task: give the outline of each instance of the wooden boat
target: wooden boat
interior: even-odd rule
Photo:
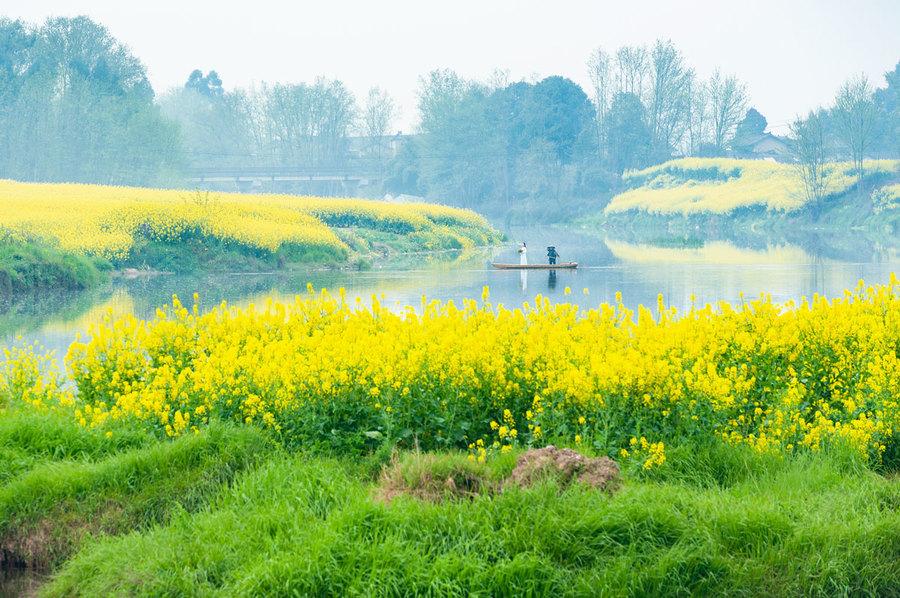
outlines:
[[[527,265],[515,264],[492,263],[492,266],[497,269],[510,270],[540,270],[563,269],[573,269],[577,268],[578,264],[577,262],[562,262],[555,264],[525,264]]]

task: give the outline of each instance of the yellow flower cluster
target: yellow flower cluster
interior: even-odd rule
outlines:
[[[36,352],[34,344],[26,347],[3,348],[3,366],[0,370],[0,413],[5,406],[6,402],[12,400],[38,410],[43,410],[60,407],[67,408],[73,406],[75,401],[72,391],[66,387],[65,378],[59,370],[52,355]]]
[[[790,212],[801,208],[807,202],[797,169],[790,165],[760,160],[686,158],[671,161],[642,170],[626,173],[623,180],[630,189],[614,197],[605,209],[607,213],[641,210],[657,214],[691,214],[704,212],[724,214],[739,208],[761,206],[769,210]],[[824,194],[829,195],[845,192],[856,180],[851,163],[831,163],[825,167]],[[863,163],[866,174],[879,173],[895,174],[900,172],[900,160],[874,160]]]
[[[644,470],[661,466],[666,462],[665,446],[663,442],[649,442],[643,435],[640,438],[632,437],[629,442],[629,448],[622,448],[619,452],[619,456],[625,459],[630,457],[641,459]]]
[[[840,297],[774,304],[768,296],[738,305],[719,303],[681,313],[660,301],[656,309],[629,310],[620,301],[585,310],[568,303],[554,304],[541,296],[515,310],[471,299],[460,305],[427,300],[398,312],[387,309],[374,296],[370,305],[314,290],[291,301],[239,308],[223,304],[205,313],[177,301],[150,320],[111,314],[93,326],[86,340],[72,345],[66,358],[77,393],[77,417],[87,426],[114,426],[117,420],[137,421],[163,435],[178,436],[220,418],[268,428],[285,443],[360,448],[385,439],[420,448],[468,448],[476,460],[491,449],[561,440],[588,445],[608,453],[637,450],[648,469],[665,463],[665,448],[700,438],[715,438],[763,451],[818,450],[834,442],[849,444],[874,459],[896,453],[900,411],[900,283],[894,275],[886,285],[859,286]]]
[[[132,249],[136,235],[163,241],[178,241],[186,236],[201,235],[268,252],[274,252],[285,246],[321,248],[332,254],[343,255],[348,248],[331,227],[359,225],[401,233],[436,231],[453,236],[463,247],[493,241],[493,231],[483,218],[471,211],[429,204],[391,204],[375,201],[316,198],[284,195],[205,194],[187,191],[69,184],[34,184],[0,180],[0,229],[17,236],[38,238],[72,251],[115,259],[125,258]]]

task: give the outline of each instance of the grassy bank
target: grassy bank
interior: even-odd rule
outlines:
[[[0,180],[0,229],[20,236],[26,234],[45,246],[51,245],[68,254],[105,259],[118,267],[180,272],[211,271],[269,271],[313,264],[329,266],[361,265],[399,252],[465,249],[494,243],[501,237],[484,218],[472,211],[425,203],[395,204],[378,201],[274,195],[258,195],[82,185],[36,184]],[[23,283],[31,286],[33,278],[25,278]]]
[[[45,570],[59,564],[96,535],[118,534],[164,522],[174,513],[196,510],[208,503],[237,473],[260,461],[270,450],[271,444],[256,430],[216,426],[203,433],[172,443],[162,443],[142,433],[123,429],[112,435],[85,429],[53,414],[35,414],[16,410],[0,416],[0,454],[4,458],[0,474],[0,567],[25,567]]]
[[[751,230],[770,236],[795,236],[802,230],[833,231],[862,230],[881,239],[894,240],[900,231],[900,213],[895,198],[896,183],[900,176],[900,162],[886,160],[866,162],[864,178],[858,182],[847,162],[827,165],[823,196],[818,201],[808,201],[796,168],[790,165],[754,160],[712,159],[681,159],[626,174],[624,180],[626,190],[613,198],[602,213],[585,219],[585,224],[625,234],[652,231],[679,235],[707,231],[713,236],[744,236]]]
[[[895,563],[900,559],[900,479],[873,473],[856,451],[839,448],[784,457],[715,442],[686,445],[671,452],[663,467],[624,466],[622,482],[610,491],[563,483],[549,474],[522,488],[498,486],[523,454],[523,447],[474,463],[463,453],[377,453],[333,457],[274,449],[259,431],[216,423],[203,432],[170,442],[120,428],[111,438],[54,415],[11,410],[0,415],[0,446],[30,460],[0,480],[0,544],[4,567],[40,566],[38,596],[158,595],[546,595],[675,596],[693,594],[834,596],[839,595],[895,595],[900,589]],[[464,494],[443,491],[449,479],[462,473],[489,483]],[[420,492],[423,481],[438,491],[430,495]]]
[[[104,261],[57,248],[38,241],[4,235],[0,230],[0,296],[27,291],[55,289],[76,290],[93,287],[105,279],[109,264]]]
[[[286,455],[269,460],[223,489],[212,503],[195,514],[181,513],[163,526],[93,540],[62,566],[41,592],[45,596],[104,595],[442,595],[555,595],[672,596],[694,594],[835,596],[840,595],[893,595],[900,591],[895,565],[900,557],[900,485],[869,472],[849,455],[820,455],[787,461],[765,460],[732,447],[699,457],[673,458],[671,466],[651,479],[632,473],[614,494],[575,485],[564,489],[550,478],[529,488],[434,502],[401,495],[386,503],[377,498],[378,486],[369,473],[350,461]],[[434,470],[446,456],[428,460]]]

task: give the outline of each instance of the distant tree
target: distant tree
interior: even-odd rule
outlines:
[[[130,184],[156,184],[167,179],[180,164],[178,129],[161,116],[143,65],[103,27],[85,17],[50,19],[39,28],[31,28],[19,22],[0,20],[0,177],[47,181],[64,181]]]
[[[421,179],[431,196],[472,206],[485,202],[502,201],[507,203],[526,198],[554,198],[574,192],[579,170],[587,162],[596,163],[597,141],[595,111],[587,95],[576,83],[563,77],[549,77],[535,83],[521,81],[502,86],[506,77],[494,77],[489,85],[466,81],[450,71],[434,71],[421,80],[419,107],[421,118],[418,154],[421,160]],[[578,190],[588,188],[585,182]]]
[[[711,117],[713,132],[713,142],[719,154],[724,154],[727,142],[732,136],[738,124],[746,111],[747,97],[746,86],[733,76],[723,76],[717,68],[708,84],[711,109]]]
[[[380,170],[384,167],[385,152],[386,146],[385,138],[390,131],[391,125],[396,115],[396,105],[388,93],[379,87],[374,87],[369,90],[366,101],[361,112],[361,131],[367,140],[367,152],[376,162]]]
[[[184,86],[171,91],[160,98],[159,104],[163,114],[179,124],[184,148],[189,165],[199,169],[228,166],[249,165],[258,161],[259,146],[253,119],[255,107],[251,106],[252,97],[241,90],[226,93],[222,88],[222,82],[217,74],[211,79],[204,76],[198,71],[193,71]]]
[[[820,113],[811,111],[805,119],[797,117],[790,125],[790,130],[792,146],[796,160],[796,168],[803,183],[805,196],[810,203],[814,204],[821,200],[825,186],[824,170],[827,159],[823,118]]]
[[[265,134],[263,140],[263,150],[276,165],[305,166],[333,166],[343,164],[347,156],[347,139],[357,117],[357,106],[354,96],[341,81],[319,78],[312,84],[278,84],[262,87],[258,94],[259,112],[265,124]]]
[[[583,152],[587,144],[593,149],[593,106],[581,87],[569,79],[559,76],[550,76],[530,87],[525,106],[526,110],[520,113],[528,147],[537,139],[544,139],[554,146],[557,159],[563,164],[568,164],[579,157],[579,152]]]
[[[588,59],[588,72],[592,87],[594,105],[596,116],[596,127],[598,156],[601,162],[605,163],[606,157],[606,139],[605,135],[606,129],[605,123],[607,119],[614,90],[613,74],[611,70],[611,57],[601,48],[597,48]]]
[[[191,90],[210,98],[220,98],[225,94],[222,85],[222,81],[215,70],[210,71],[205,77],[201,70],[195,70],[190,73],[188,80],[185,85],[185,89]]]
[[[420,115],[419,136],[417,154],[420,159],[420,180],[429,196],[471,207],[502,195],[503,191],[498,191],[498,184],[504,180],[503,173],[504,153],[502,144],[489,109],[488,99],[491,93],[489,88],[463,79],[451,70],[435,70],[420,79],[418,108]]]
[[[646,105],[648,124],[651,131],[653,161],[664,161],[671,158],[675,146],[681,138],[687,126],[690,112],[690,101],[691,84],[694,77],[693,71],[686,66],[682,55],[670,41],[658,40],[650,52],[649,71],[650,86]]]
[[[840,138],[852,161],[858,177],[861,180],[863,173],[863,160],[872,142],[876,117],[873,89],[865,75],[861,75],[844,83],[839,91],[835,100],[834,112]]]
[[[690,100],[686,136],[686,154],[697,157],[701,152],[701,147],[710,145],[711,135],[711,110],[708,86],[705,82],[693,78],[689,95]]]
[[[893,70],[885,73],[886,87],[874,90],[874,100],[876,105],[878,122],[873,146],[880,156],[893,158],[900,157],[900,61]]]
[[[640,98],[644,92],[644,86],[648,71],[649,65],[647,48],[641,46],[625,46],[618,49],[616,55],[617,79],[617,91],[633,94]]]
[[[748,138],[763,134],[768,124],[766,118],[754,108],[751,107],[738,125],[735,131],[735,139]]]
[[[618,174],[622,174],[625,170],[641,168],[647,164],[652,142],[651,134],[647,124],[643,105],[636,94],[625,92],[618,92],[613,99],[609,116],[607,137],[609,141],[610,160],[613,171]]]

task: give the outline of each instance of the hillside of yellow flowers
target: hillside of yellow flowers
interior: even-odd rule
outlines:
[[[373,249],[366,239],[374,234],[383,245],[422,250],[464,248],[491,243],[499,237],[485,219],[471,211],[424,203],[392,204],[376,201],[272,195],[255,195],[70,184],[40,184],[0,181],[0,231],[5,239],[45,244],[64,252],[107,260],[115,265],[156,268],[189,263],[205,251],[235,252],[254,257],[265,263],[282,265],[286,262],[344,262],[353,254],[365,254]]]
[[[788,213],[803,209],[808,202],[797,166],[761,160],[748,160],[717,158],[686,158],[674,160],[644,169],[625,173],[622,180],[627,190],[613,197],[604,211],[609,214],[636,210],[658,215],[727,214],[736,210],[756,207],[772,212]],[[831,163],[824,167],[824,188],[822,194],[825,200],[837,198],[851,189],[858,180],[850,163]],[[900,177],[900,160],[873,160],[864,162],[864,177],[876,181],[888,181]]]
[[[739,304],[698,305],[682,314],[664,304],[632,312],[620,303],[584,309],[569,303],[553,304],[540,296],[517,310],[491,304],[487,288],[482,301],[467,300],[461,305],[426,300],[399,312],[384,308],[374,296],[370,304],[322,291],[284,301],[240,308],[227,305],[203,306],[200,297],[186,307],[176,298],[151,321],[111,312],[70,348],[66,359],[72,384],[60,372],[47,371],[38,357],[26,351],[9,352],[4,381],[8,392],[39,408],[63,405],[81,425],[115,432],[118,422],[136,422],[161,437],[176,437],[200,430],[215,419],[266,428],[284,444],[362,450],[386,441],[429,449],[461,447],[480,461],[492,452],[562,440],[623,458],[639,458],[650,467],[665,461],[665,448],[699,440],[746,445],[759,452],[792,453],[844,442],[876,463],[898,459],[900,355],[900,281],[894,278],[885,284],[858,287],[836,298],[815,297],[779,306],[765,296]]]

